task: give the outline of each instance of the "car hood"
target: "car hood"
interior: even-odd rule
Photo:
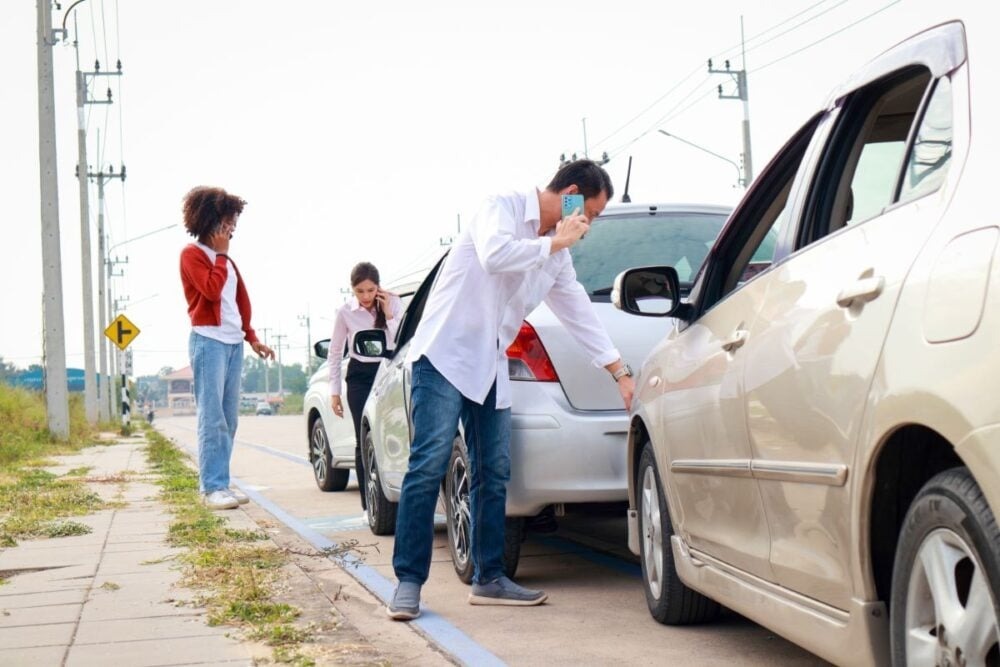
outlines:
[[[546,305],[542,304],[525,319],[534,327],[552,362],[569,403],[577,410],[625,410],[617,385],[605,368],[594,366],[593,362]],[[672,318],[635,317],[618,310],[609,302],[593,302],[593,308],[623,358],[636,372],[656,343],[661,340],[676,323]]]

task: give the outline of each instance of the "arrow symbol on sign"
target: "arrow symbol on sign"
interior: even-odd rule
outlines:
[[[116,321],[117,327],[117,336],[119,345],[122,343],[124,338],[129,335],[133,333],[133,329],[126,329],[123,325],[122,321],[120,320]]]

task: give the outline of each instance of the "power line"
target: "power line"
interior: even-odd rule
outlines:
[[[745,40],[748,45],[758,38],[807,13],[830,0],[821,0],[758,33]],[[844,4],[850,0],[841,0],[835,6],[818,13],[798,24],[762,42],[747,47],[745,51],[749,52],[782,36]],[[743,44],[737,43],[714,55],[713,59],[723,59],[727,57],[732,58],[741,53]]]
[[[903,0],[894,0],[865,16],[831,33],[800,48],[788,53],[753,70],[755,72],[759,72],[775,64],[800,53],[829,39],[869,19]]]
[[[617,135],[669,96],[697,73],[703,69],[703,65],[699,64],[678,82],[646,107],[615,130],[594,144],[595,150],[613,137]],[[751,37],[748,41],[752,41],[793,20],[830,0],[819,0],[819,1],[771,26]],[[740,47],[742,43],[738,43],[719,52],[714,58],[724,58],[726,54]],[[796,27],[782,33],[783,35],[806,23],[804,22]],[[849,0],[841,0],[834,8],[843,4]],[[778,37],[778,36],[757,45],[759,46],[769,42]],[[816,15],[820,16],[830,9]],[[614,152],[609,150],[609,155]],[[811,21],[812,17],[806,21]],[[648,130],[642,134],[650,132]]]

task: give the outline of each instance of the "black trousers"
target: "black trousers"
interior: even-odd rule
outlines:
[[[360,427],[363,408],[370,392],[380,363],[376,362],[362,362],[352,358],[349,362],[346,375],[347,395],[348,405],[353,419],[356,440],[355,461],[362,508],[366,510],[366,491],[367,477],[361,452]]]

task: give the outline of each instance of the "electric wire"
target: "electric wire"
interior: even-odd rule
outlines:
[[[627,121],[612,132],[593,144],[595,150],[617,135],[669,96],[700,71],[704,69],[704,64],[699,64],[679,81],[660,96]],[[750,43],[754,40],[782,26],[830,0],[819,0],[819,1],[771,26],[747,39],[746,43]],[[738,49],[745,44],[741,42],[720,51],[713,59],[723,58],[734,49]],[[834,8],[843,4],[849,0],[841,0]],[[757,46],[773,41],[775,37],[757,45]],[[815,16],[819,16],[829,11],[829,9]],[[780,33],[783,35],[796,28]]]
[[[851,23],[848,24],[808,44],[771,61],[753,70],[755,72],[759,72],[773,65],[807,50],[861,23],[870,19],[880,13],[897,4],[903,0],[893,0],[893,1]]]

